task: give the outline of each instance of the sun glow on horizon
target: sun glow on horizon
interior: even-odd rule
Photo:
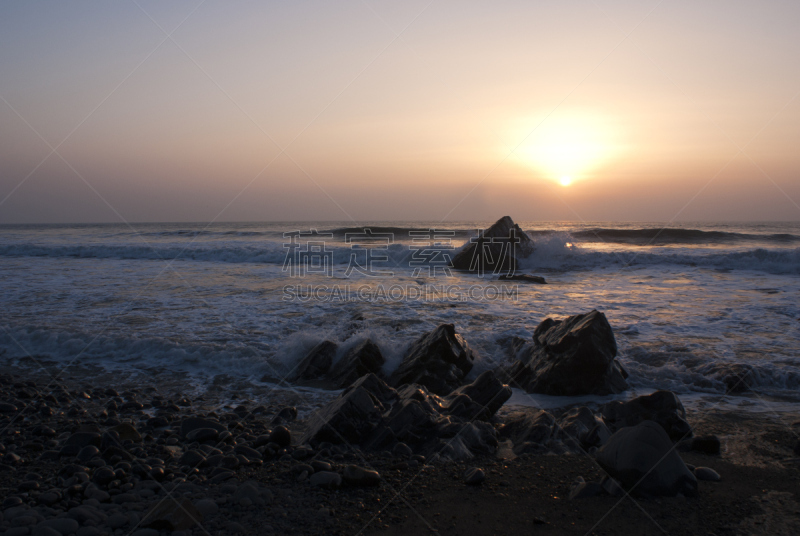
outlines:
[[[570,176],[563,176],[559,181],[559,185],[566,187],[570,186],[572,184],[572,180]]]

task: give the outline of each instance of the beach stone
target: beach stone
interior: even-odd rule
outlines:
[[[562,320],[545,319],[534,331],[533,344],[520,350],[521,357],[509,365],[498,369],[499,377],[513,387],[519,387],[528,392],[562,396],[572,396],[592,394],[603,395],[620,393],[627,389],[627,373],[616,359],[617,345],[612,329],[603,313],[594,310],[588,313],[572,316]]]
[[[601,446],[612,434],[601,418],[597,417],[589,408],[582,406],[581,407],[573,408],[563,415],[558,423],[557,430],[557,435],[567,444],[587,448],[591,446]]]
[[[291,433],[287,427],[283,426],[277,426],[271,433],[269,437],[269,442],[277,444],[279,448],[285,448],[291,446]]]
[[[329,471],[318,471],[311,475],[309,479],[310,485],[313,487],[320,487],[324,489],[336,489],[340,487],[342,483],[342,477],[337,473]]]
[[[690,446],[691,450],[703,453],[709,455],[719,455],[721,451],[721,444],[719,438],[714,435],[705,435],[692,438]]]
[[[332,366],[328,376],[332,382],[342,388],[346,387],[365,374],[373,373],[379,376],[383,376],[382,369],[385,359],[377,345],[370,339],[366,339],[351,348]]]
[[[189,450],[181,456],[178,462],[179,465],[186,465],[192,468],[204,465],[207,460],[205,456],[198,450]]]
[[[215,441],[219,436],[219,432],[212,428],[199,428],[193,430],[186,435],[186,440],[190,442],[194,442]]]
[[[39,495],[38,500],[41,503],[49,506],[54,504],[60,501],[62,497],[58,491],[54,490],[43,493]]]
[[[186,438],[187,434],[194,430],[204,428],[208,428],[216,430],[219,433],[226,431],[226,427],[218,422],[198,417],[189,417],[181,420],[180,432],[181,437]]]
[[[593,497],[605,492],[601,484],[597,482],[586,482],[583,477],[579,477],[571,486],[568,498],[570,500]]]
[[[45,526],[35,526],[31,532],[31,536],[62,536],[62,533],[55,529],[51,527]]]
[[[246,482],[239,486],[233,496],[234,503],[240,503],[243,499],[247,499],[252,504],[263,505],[264,501],[259,492],[258,485],[252,482]]]
[[[717,472],[710,468],[706,467],[696,467],[693,471],[695,476],[698,480],[707,481],[712,481],[716,482],[721,480],[721,476]]]
[[[104,513],[93,507],[88,505],[82,505],[71,508],[67,513],[67,517],[74,519],[80,523],[83,524],[90,522],[96,525],[102,524],[105,520],[107,516]]]
[[[598,450],[596,458],[601,467],[631,492],[648,495],[662,495],[673,496],[679,493],[688,496],[697,495],[697,480],[674,449],[670,438],[660,425],[652,421],[645,421],[635,426],[623,428],[614,433],[605,445]]]
[[[0,404],[0,413],[7,414],[11,413],[15,413],[19,410],[18,409],[15,405],[9,403],[3,402],[1,403]]]
[[[313,347],[298,364],[291,375],[292,381],[303,380],[310,380],[322,378],[328,373],[331,367],[338,348],[337,344],[328,340],[324,340]]]
[[[190,529],[203,521],[203,517],[195,507],[191,500],[187,498],[183,498],[175,499],[171,497],[167,497],[143,517],[142,524],[153,529],[173,531]]]
[[[36,527],[37,530],[41,527],[48,527],[55,530],[58,533],[65,536],[76,532],[80,526],[78,522],[73,519],[67,518],[56,518],[45,520],[39,523]]]
[[[321,471],[332,471],[332,467],[330,463],[320,460],[313,460],[309,463],[315,473]]]
[[[114,427],[111,429],[119,435],[119,439],[124,442],[129,440],[138,443],[142,441],[142,438],[138,431],[131,424],[127,423],[122,423]]]
[[[160,531],[152,528],[140,528],[131,534],[131,536],[160,536]]]
[[[504,272],[510,272],[516,269],[518,260],[530,256],[534,249],[533,240],[508,216],[504,216],[487,229],[481,230],[477,236],[455,254],[451,262],[451,266],[456,269],[477,272],[484,274]]]
[[[287,406],[282,408],[271,420],[271,425],[276,426],[276,425],[285,424],[293,422],[297,419],[297,411],[296,407],[291,406]]]
[[[89,461],[98,456],[99,456],[100,452],[96,446],[92,445],[89,445],[84,447],[78,452],[77,456],[78,460],[84,463]]]
[[[117,529],[125,527],[128,523],[128,516],[124,514],[119,512],[115,512],[108,517],[106,522],[109,527],[113,529]]]
[[[476,467],[471,467],[466,470],[464,474],[464,478],[465,484],[470,485],[476,485],[480,484],[485,481],[485,473],[483,469]]]
[[[413,450],[406,444],[402,442],[399,442],[393,447],[392,452],[396,457],[403,458],[410,458],[413,454]]]
[[[65,446],[76,446],[82,448],[91,445],[96,447],[100,447],[101,435],[95,432],[75,432],[65,441]]]
[[[110,482],[115,479],[115,472],[110,468],[106,466],[99,468],[95,470],[92,476],[92,481],[101,486],[105,486]]]
[[[667,433],[673,442],[692,436],[692,429],[686,419],[686,412],[677,395],[670,391],[660,390],[648,395],[640,396],[626,402],[614,401],[604,405],[600,408],[604,419],[611,427],[615,431],[625,427],[634,426],[646,420],[657,422]]]
[[[511,389],[497,378],[493,371],[487,370],[479,375],[472,383],[464,385],[454,390],[447,398],[449,402],[449,406],[453,406],[453,401],[457,399],[460,395],[465,395],[479,406],[485,408],[485,411],[479,414],[471,413],[463,416],[468,419],[481,418],[486,419],[491,418],[512,395]],[[455,414],[449,408],[448,413]]]
[[[25,536],[30,534],[30,527],[11,527],[5,531],[4,536]]]
[[[215,501],[211,499],[201,499],[194,504],[195,508],[205,520],[218,513],[219,509],[219,505]]]
[[[379,484],[381,479],[380,474],[376,471],[363,468],[356,465],[347,465],[342,472],[343,481],[347,484],[353,486],[375,486]]]
[[[107,532],[102,531],[98,528],[93,526],[87,526],[79,528],[76,532],[76,536],[104,536]]]
[[[408,384],[416,384],[424,386],[431,392],[441,396],[448,395],[462,384],[464,378],[472,369],[475,358],[474,354],[463,337],[455,332],[455,326],[451,324],[442,324],[432,331],[423,335],[412,344],[403,360],[391,376],[390,383],[396,387]]]
[[[499,433],[500,437],[510,439],[513,445],[513,452],[517,455],[533,450],[540,450],[552,440],[555,431],[556,421],[553,415],[546,411],[533,409],[524,411],[507,419],[505,423],[500,428]]]

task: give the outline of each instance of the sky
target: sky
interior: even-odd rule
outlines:
[[[432,0],[309,2],[100,0],[68,2],[25,1],[0,3],[0,223],[49,223],[173,221],[494,220],[507,213],[517,220],[666,221],[800,220],[800,3],[794,1],[641,1],[589,0],[490,2]]]

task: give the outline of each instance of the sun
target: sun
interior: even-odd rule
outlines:
[[[559,184],[564,187],[568,187],[572,184],[572,180],[570,176],[562,176],[559,180]]]

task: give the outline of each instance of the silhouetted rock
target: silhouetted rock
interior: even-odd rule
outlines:
[[[544,452],[548,450],[548,446],[553,438],[556,425],[556,421],[553,415],[543,410],[529,410],[509,417],[499,430],[499,435],[503,438],[510,439],[513,444],[513,450],[517,455],[527,452]]]
[[[640,396],[626,402],[614,401],[602,406],[601,411],[605,420],[613,430],[618,430],[624,427],[634,426],[646,420],[657,422],[665,430],[672,441],[678,441],[692,436],[692,428],[686,420],[686,412],[678,397],[672,391],[660,390],[648,395]]]
[[[517,281],[526,283],[537,284],[547,284],[547,283],[544,277],[527,274],[503,274],[498,277],[498,281]]]
[[[367,339],[348,350],[336,364],[331,369],[328,376],[333,383],[343,388],[351,384],[360,377],[366,374],[372,373],[382,377],[382,366],[386,361],[377,345],[369,339]]]
[[[732,394],[738,394],[750,391],[755,384],[759,376],[759,370],[754,365],[739,363],[711,363],[696,368],[696,371],[701,374],[718,380],[725,384],[726,392]]]
[[[589,313],[569,317],[559,321],[548,318],[538,325],[533,336],[533,345],[522,349],[520,359],[499,371],[499,377],[513,387],[518,386],[528,392],[569,396],[589,394],[605,395],[621,392],[628,388],[626,380],[627,373],[615,358],[617,347],[613,332],[604,314],[594,310]]]
[[[451,262],[453,268],[486,274],[504,272],[510,272],[516,269],[518,259],[527,257],[533,252],[534,246],[532,239],[508,216],[504,216],[487,229],[484,230],[455,255]]]
[[[330,369],[338,347],[334,342],[328,340],[324,340],[312,348],[308,353],[298,364],[291,374],[292,380],[308,380],[319,379],[326,375]]]
[[[645,421],[635,426],[623,428],[614,433],[604,446],[597,451],[597,461],[608,473],[632,493],[658,496],[662,495],[673,496],[679,493],[689,496],[697,495],[697,479],[672,447],[672,441],[660,425],[652,421]]]
[[[500,381],[492,371],[485,371],[477,377],[475,381],[469,384],[460,387],[454,391],[447,397],[450,401],[450,407],[452,407],[455,400],[461,395],[465,395],[480,406],[484,407],[490,416],[495,414],[506,401],[511,397],[512,393],[511,389]]]
[[[610,437],[612,433],[600,417],[595,415],[589,408],[582,406],[583,407],[573,408],[561,417],[558,424],[558,435],[567,445],[585,448],[602,446]]]
[[[445,396],[460,386],[464,378],[472,368],[474,360],[473,353],[462,336],[455,333],[455,328],[453,324],[444,324],[424,335],[412,344],[407,354],[400,365],[391,376],[391,385],[398,386],[414,383],[424,386],[433,393]]]

